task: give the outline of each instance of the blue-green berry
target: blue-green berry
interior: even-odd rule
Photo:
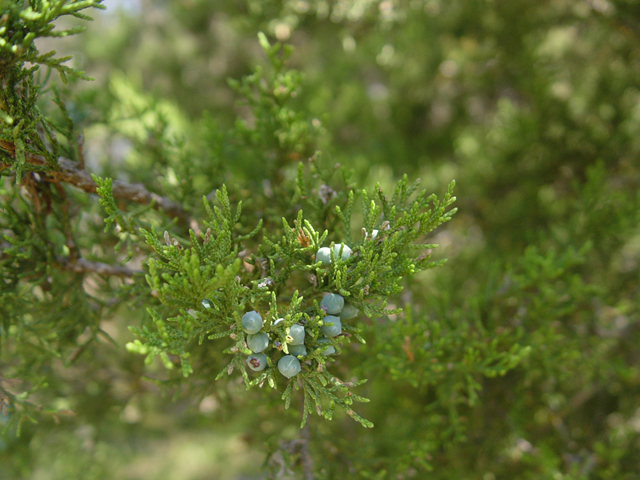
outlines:
[[[330,340],[322,337],[317,340],[317,342],[319,346],[318,348],[322,351],[320,353],[323,355],[332,355],[336,353],[335,347],[332,345],[327,346],[329,347],[324,347],[323,345],[330,343]]]
[[[257,353],[248,356],[246,362],[250,369],[257,371],[262,371],[267,365],[267,358],[265,354],[261,353]]]
[[[351,255],[351,249],[345,244],[335,244],[333,248],[334,256],[336,259],[341,258],[343,261],[348,259]]]
[[[211,304],[209,300],[205,299],[204,298],[201,302],[201,305],[206,309],[207,309],[211,308]]]
[[[341,334],[342,330],[341,329],[341,322],[339,318],[335,316],[329,315],[323,318],[324,325],[320,329],[323,334],[327,337],[335,337]]]
[[[286,355],[281,358],[278,363],[278,369],[283,376],[290,378],[298,374],[301,370],[300,362],[297,358],[292,355]]]
[[[262,319],[260,315],[257,311],[252,311],[244,314],[242,318],[242,323],[243,329],[246,333],[250,334],[254,334],[260,331],[262,327],[263,323]]]
[[[287,343],[294,345],[299,345],[304,344],[305,332],[305,328],[301,325],[295,324],[290,327],[289,334],[287,337]]]
[[[329,294],[323,298],[320,305],[327,314],[334,315],[340,313],[344,306],[344,299],[341,295],[337,294]]]
[[[346,319],[350,319],[355,317],[358,315],[358,311],[356,308],[349,304],[345,304],[339,316],[341,320]]]
[[[317,251],[316,256],[316,262],[320,261],[324,264],[328,264],[331,263],[330,249],[327,247],[322,247]]]
[[[263,332],[252,335],[247,336],[247,345],[252,351],[256,353],[264,351],[268,347],[269,343],[269,338],[266,333]]]
[[[289,345],[288,348],[290,354],[296,356],[296,357],[300,355],[306,356],[307,352],[306,348],[304,344],[299,344],[301,345]]]

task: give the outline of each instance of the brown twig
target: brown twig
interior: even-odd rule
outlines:
[[[81,160],[80,165],[63,157],[58,158],[59,170],[52,170],[40,173],[47,176],[47,180],[54,182],[63,204],[62,209],[63,218],[61,220],[63,230],[70,253],[70,258],[60,257],[56,258],[58,265],[65,269],[79,273],[95,273],[100,275],[115,276],[128,278],[144,272],[140,270],[133,270],[123,266],[106,264],[99,262],[93,262],[80,257],[73,237],[69,223],[68,203],[63,191],[58,182],[65,182],[90,193],[96,193],[97,186],[89,173],[84,170],[84,160],[82,150],[83,138],[79,136],[78,141]],[[114,198],[126,199],[143,204],[153,203],[154,208],[162,210],[168,215],[177,218],[183,223],[188,223],[189,218],[180,205],[166,198],[148,191],[141,185],[132,185],[117,181],[113,181],[112,190]],[[26,175],[23,179],[23,185],[30,190],[31,196],[36,206],[36,210],[40,210],[40,200],[32,175]],[[26,161],[32,165],[47,166],[46,160],[38,155],[27,154]],[[0,140],[0,147],[14,157],[15,149],[12,143]],[[1,160],[0,166],[6,165]],[[37,180],[38,175],[34,174]]]
[[[122,277],[126,278],[131,277],[137,274],[141,274],[144,272],[140,270],[133,270],[123,266],[115,265],[111,265],[99,262],[94,262],[81,258],[72,263],[68,258],[58,257],[58,263],[67,269],[79,273],[96,273],[100,275],[106,275]]]
[[[154,208],[165,212],[168,216],[176,218],[183,224],[189,225],[189,217],[179,204],[160,195],[150,192],[142,184],[129,184],[114,179],[112,186],[113,198],[127,200],[142,204],[153,204]],[[88,172],[84,170],[75,162],[63,157],[59,157],[57,162],[60,169],[41,172],[55,181],[65,182],[89,193],[96,193],[97,186]],[[26,162],[33,165],[44,166],[48,165],[45,159],[37,155],[27,154]],[[2,142],[2,148],[11,153],[11,146],[6,142]]]
[[[154,208],[164,211],[168,215],[176,218],[184,223],[188,223],[188,216],[179,204],[157,194],[150,192],[141,184],[128,184],[114,179],[112,186],[113,198],[129,200],[141,204],[147,204],[154,203]],[[61,170],[48,172],[47,173],[56,180],[71,184],[89,193],[96,193],[97,186],[89,173],[84,170],[80,170],[76,167],[75,162],[62,157],[57,160]]]
[[[85,169],[84,150],[84,136],[83,134],[79,134],[76,141],[77,145],[78,155],[78,163],[80,171]]]
[[[308,446],[310,442],[310,432],[309,421],[308,419],[304,426],[301,430],[300,434],[301,436],[300,453],[304,475],[304,480],[314,480],[313,471],[313,460],[310,454]],[[302,407],[304,410],[304,402]]]

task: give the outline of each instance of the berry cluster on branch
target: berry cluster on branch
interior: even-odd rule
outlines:
[[[216,192],[219,205],[212,207],[204,200],[209,219],[203,223],[207,229],[199,238],[191,231],[191,245],[184,245],[166,233],[164,246],[154,231],[142,231],[157,256],[149,261],[147,278],[152,294],[163,305],[147,309],[158,330],[130,328],[139,338],[128,344],[128,350],[147,356],[148,364],[157,356],[169,370],[180,364],[183,376],[211,374],[200,370],[217,346],[206,341],[229,337],[233,344],[222,351],[233,358],[216,378],[239,370],[248,388],[266,384],[275,389],[283,376],[288,380],[283,395],[286,408],[290,404],[293,390],[302,390],[304,395],[303,424],[312,411],[329,419],[338,406],[364,426],[372,425],[352,410],[353,401],[368,401],[351,390],[362,382],[343,382],[328,368],[353,340],[365,343],[361,333],[363,325],[348,322],[361,312],[367,317],[379,318],[399,311],[387,307],[387,298],[401,290],[403,278],[417,271],[435,267],[443,262],[428,261],[429,252],[411,257],[411,248],[432,249],[434,245],[418,243],[421,238],[442,223],[448,221],[455,209],[446,210],[456,199],[452,196],[453,182],[442,201],[422,191],[414,197],[418,183],[409,186],[406,177],[398,183],[390,200],[376,187],[374,200],[365,189],[362,193],[363,212],[362,239],[357,242],[326,244],[329,231],[318,232],[300,209],[293,227],[283,218],[282,238],[272,241],[266,232],[260,243],[253,243],[253,254],[245,243],[262,231],[261,223],[250,232],[242,224],[242,202],[234,212],[225,186]],[[343,204],[334,208],[347,233],[351,231],[351,215],[355,196],[352,190]]]

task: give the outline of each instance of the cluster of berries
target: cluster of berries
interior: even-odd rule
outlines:
[[[330,344],[330,338],[336,337],[342,333],[342,320],[354,318],[358,314],[358,310],[349,304],[345,304],[344,298],[340,294],[329,293],[321,300],[320,307],[325,314],[320,329],[322,336],[317,339],[315,349],[321,349],[320,354],[325,355],[332,355],[336,353],[335,348]],[[251,311],[244,314],[241,321],[243,330],[248,334],[246,342],[248,347],[253,353],[245,360],[250,369],[261,372],[267,365],[267,357],[264,351],[270,346],[270,340],[268,334],[262,330],[263,326],[263,319],[257,311]],[[286,338],[288,354],[286,354],[279,359],[277,366],[281,374],[288,378],[295,376],[301,371],[301,367],[299,358],[307,356],[307,348],[305,344],[305,326],[298,324],[293,324],[288,330]],[[351,249],[343,244],[334,245],[334,258],[345,260],[351,255]],[[316,260],[326,264],[331,262],[330,248],[322,247],[316,254]],[[274,321],[273,326],[285,320],[281,318]]]

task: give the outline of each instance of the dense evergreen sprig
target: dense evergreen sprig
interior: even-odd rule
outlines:
[[[437,266],[443,262],[429,262],[427,251],[416,259],[409,256],[409,247],[432,248],[436,245],[415,244],[440,224],[449,220],[456,210],[447,208],[455,201],[452,182],[442,202],[424,191],[412,198],[418,183],[409,187],[406,176],[398,184],[390,201],[376,186],[378,204],[365,189],[362,193],[365,224],[361,240],[349,246],[354,252],[349,256],[336,255],[347,246],[331,248],[329,262],[322,262],[315,255],[326,241],[329,231],[318,232],[300,209],[292,226],[283,218],[283,236],[272,240],[267,233],[253,254],[244,243],[260,232],[261,222],[248,234],[239,234],[242,204],[233,212],[225,186],[216,192],[219,205],[212,209],[205,198],[204,203],[209,219],[203,223],[208,228],[199,238],[190,230],[191,244],[184,245],[166,233],[164,246],[155,232],[142,230],[147,242],[157,254],[157,260],[150,259],[147,280],[153,294],[170,310],[149,311],[157,330],[131,328],[142,339],[128,344],[128,350],[147,355],[147,364],[157,355],[168,369],[174,368],[170,356],[179,359],[183,376],[192,374],[194,367],[190,362],[190,345],[229,336],[233,343],[225,352],[233,355],[233,359],[218,376],[239,369],[248,388],[266,382],[274,388],[278,380],[275,366],[281,354],[288,355],[288,331],[294,324],[304,325],[306,352],[302,357],[301,383],[294,377],[282,395],[286,406],[290,404],[292,387],[304,389],[304,423],[308,414],[315,410],[330,419],[334,408],[339,405],[364,426],[373,426],[352,411],[351,402],[362,399],[348,389],[359,384],[345,384],[329,373],[329,357],[322,352],[329,346],[342,352],[352,337],[362,342],[360,329],[346,321],[342,322],[342,336],[326,339],[322,336],[324,312],[319,304],[323,292],[336,292],[369,318],[397,312],[397,309],[387,310],[387,297],[400,291],[402,278],[417,271]],[[275,347],[267,357],[269,366],[251,381],[245,364],[246,356],[251,354],[241,320],[246,310],[258,311],[264,321],[264,331]],[[353,190],[348,196],[346,205],[334,207],[347,232],[352,230],[350,213],[354,199]],[[321,398],[329,400],[329,408],[323,405]],[[260,278],[254,279],[253,271],[260,271]],[[245,258],[241,267],[240,250]]]
[[[49,37],[62,37],[82,32],[86,27],[80,26],[56,31],[54,22],[62,16],[72,16],[85,20],[92,20],[89,16],[79,12],[88,8],[104,8],[99,0],[32,0],[28,3],[20,0],[3,0],[0,7],[0,100],[0,173],[8,164],[19,182],[24,170],[37,171],[59,170],[57,159],[60,153],[54,125],[44,117],[37,102],[42,89],[47,84],[52,70],[58,71],[63,82],[67,83],[67,75],[89,80],[82,72],[63,64],[71,58],[70,56],[56,58],[54,50],[41,55],[35,43],[36,38]],[[42,156],[47,161],[43,167],[27,164],[28,155]],[[67,118],[63,102],[56,96],[56,102]],[[41,66],[48,68],[45,76],[37,75]],[[68,125],[61,127],[61,133],[69,133]],[[67,141],[74,145],[76,139],[68,136]]]
[[[62,64],[72,58],[68,56],[55,58],[56,52],[52,50],[41,55],[35,43],[36,39],[46,37],[63,37],[80,33],[85,30],[86,26],[78,26],[58,31],[54,22],[62,16],[71,16],[85,20],[92,20],[91,17],[80,12],[89,8],[104,8],[100,0],[31,0],[27,2],[20,0],[3,0],[0,4],[0,11],[2,15],[0,19],[0,77],[4,77],[15,67],[21,68],[25,62],[44,66],[58,71],[62,79],[66,84],[67,75],[88,79],[84,73]]]

